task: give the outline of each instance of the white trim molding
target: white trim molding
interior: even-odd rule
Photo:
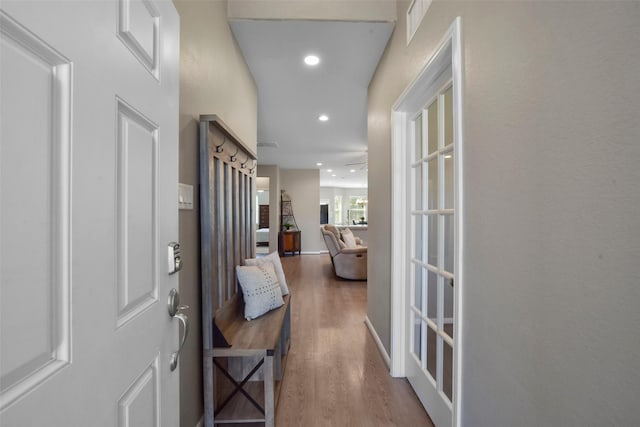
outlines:
[[[456,155],[454,164],[456,185],[455,204],[457,212],[455,224],[455,232],[456,236],[454,262],[456,270],[457,280],[456,284],[457,290],[454,294],[454,318],[456,322],[454,338],[456,344],[453,349],[454,353],[453,402],[453,425],[459,427],[462,423],[462,394],[463,362],[462,342],[464,321],[463,298],[465,293],[466,281],[463,255],[466,251],[464,249],[464,197],[463,162],[465,151],[464,146],[465,138],[463,125],[464,121],[463,95],[464,91],[464,61],[462,25],[462,20],[459,16],[454,22],[452,32],[452,66],[454,117],[454,136],[456,143]]]
[[[391,353],[390,374],[395,377],[405,377],[405,360],[406,332],[404,307],[406,295],[404,283],[406,283],[407,274],[406,265],[406,246],[402,237],[406,235],[407,220],[406,209],[406,195],[404,190],[407,185],[407,175],[404,171],[407,160],[406,136],[407,124],[407,114],[400,111],[394,106],[391,119],[392,137],[392,206],[396,207],[392,212],[392,239],[391,243],[392,249],[391,276],[392,280],[391,293]]]
[[[376,344],[380,353],[389,369],[391,361],[389,355],[383,345],[381,340],[370,321],[368,317],[369,316],[365,316],[365,324]]]
[[[455,205],[456,212],[455,229],[455,255],[456,289],[454,297],[454,317],[456,321],[454,339],[453,408],[453,426],[460,426],[462,421],[461,413],[462,403],[463,354],[462,349],[464,330],[463,308],[465,283],[463,255],[464,251],[464,218],[462,169],[464,152],[463,113],[463,70],[462,17],[457,17],[420,73],[401,95],[393,106],[391,113],[392,139],[392,206],[396,207],[392,212],[391,325],[390,372],[393,377],[406,377],[406,370],[408,318],[405,314],[405,309],[407,294],[405,287],[408,277],[408,258],[406,238],[409,214],[407,203],[408,175],[410,162],[408,150],[409,136],[407,114],[417,111],[424,106],[425,102],[436,93],[434,91],[443,77],[443,73],[450,75],[453,86],[453,105],[455,152],[455,178],[456,182]]]

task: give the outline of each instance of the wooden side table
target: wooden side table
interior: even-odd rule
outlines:
[[[283,231],[279,232],[278,247],[280,256],[285,256],[286,253],[291,253],[292,255],[296,255],[296,250],[300,255],[301,247],[301,231],[297,230],[298,231]]]

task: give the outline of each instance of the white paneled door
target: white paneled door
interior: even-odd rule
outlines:
[[[171,1],[158,0],[2,1],[0,7],[0,426],[110,426],[153,427],[178,425],[178,372],[169,368],[171,356],[178,346],[178,321],[168,315],[167,296],[172,288],[178,288],[177,275],[168,275],[167,245],[177,239],[177,200],[179,19]]]
[[[409,283],[406,312],[408,326],[407,377],[436,425],[445,426],[452,424],[452,419],[455,311],[454,306],[455,226],[454,184],[453,89],[450,80],[436,92],[432,99],[411,118],[408,132],[411,142],[410,207],[409,234],[410,238]]]

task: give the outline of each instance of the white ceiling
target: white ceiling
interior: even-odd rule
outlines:
[[[320,169],[320,184],[324,187],[367,187],[367,88],[393,29],[393,23],[316,21],[237,20],[231,20],[230,25],[255,80],[258,90],[258,164],[273,164],[286,169]],[[310,53],[320,57],[320,64],[314,67],[304,65],[303,58]],[[320,122],[317,118],[321,114],[329,115],[329,122]],[[277,143],[277,148],[261,146],[266,143]],[[318,167],[316,162],[322,162],[324,166]],[[348,166],[351,162],[360,164]]]

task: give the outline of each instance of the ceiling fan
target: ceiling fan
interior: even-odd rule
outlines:
[[[368,156],[367,152],[365,152],[363,161],[345,164],[345,166],[360,166],[359,169],[362,170],[368,170]]]

